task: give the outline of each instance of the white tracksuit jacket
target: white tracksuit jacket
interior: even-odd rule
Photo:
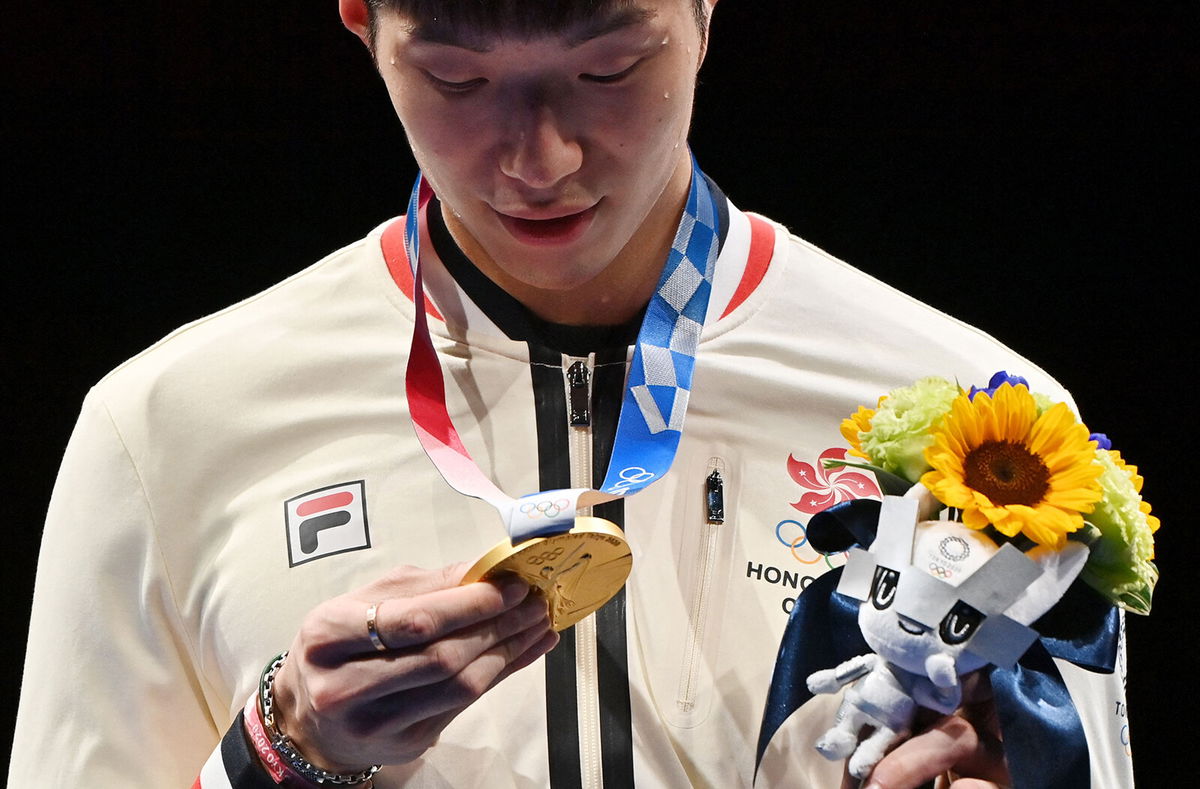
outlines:
[[[413,321],[413,304],[384,261],[380,228],[268,291],[177,331],[105,377],[87,396],[51,502],[43,543],[9,786],[190,787],[204,764],[204,787],[229,782],[218,745],[253,691],[265,661],[289,645],[305,612],[402,564],[430,567],[476,558],[506,535],[490,506],[455,493],[438,474],[415,439],[404,396],[404,375]],[[845,447],[838,425],[859,405],[927,374],[981,385],[999,368],[1025,375],[1035,390],[1067,397],[1046,374],[984,334],[894,290],[759,218],[758,263],[746,274],[752,221],[731,206],[682,441],[670,474],[608,513],[625,527],[635,563],[623,596],[573,630],[550,656],[503,682],[453,722],[422,760],[378,774],[375,787],[701,786],[749,786],[765,696],[791,602],[811,578],[843,560],[815,555],[802,539],[809,514],[835,500],[872,493],[820,465],[821,454]],[[611,431],[624,373],[624,350],[583,359],[593,375],[593,426],[571,428],[565,421],[567,359],[500,335],[430,254],[426,288],[443,320],[430,319],[447,382],[449,411],[471,454],[502,489],[514,495],[571,484],[591,463],[593,432]],[[1115,712],[1123,698],[1123,665],[1111,676],[1062,667],[1087,731],[1095,787],[1132,786],[1125,720]],[[785,773],[790,786],[837,787],[841,770],[808,745],[829,721],[837,699],[822,697],[801,708],[768,751],[759,785]],[[722,475],[725,521],[714,526],[705,519],[706,480],[714,468]]]

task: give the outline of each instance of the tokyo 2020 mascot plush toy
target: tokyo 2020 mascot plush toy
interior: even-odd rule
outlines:
[[[833,726],[815,742],[817,750],[828,759],[849,759],[849,773],[861,779],[910,728],[919,705],[949,715],[959,707],[962,697],[961,677],[988,664],[1010,669],[1039,636],[1029,626],[1061,599],[1088,559],[1088,548],[1083,543],[1068,543],[1061,551],[1038,547],[1024,553],[1009,544],[999,546],[986,535],[954,521],[919,520],[919,505],[929,492],[920,486],[905,497],[885,496],[881,506],[876,536],[869,550],[852,549],[836,591],[859,602],[858,621],[863,637],[874,653],[860,655],[831,668],[816,671],[807,676],[807,688],[814,694],[832,693],[849,684]],[[858,739],[864,725],[873,729],[860,743]]]

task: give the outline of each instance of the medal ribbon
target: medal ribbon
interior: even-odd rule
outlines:
[[[428,327],[420,262],[420,211],[427,206],[434,192],[419,174],[410,197],[405,224],[405,252],[412,271],[415,324],[406,378],[406,391],[412,422],[422,446],[447,483],[461,493],[487,501],[498,510],[513,542],[570,530],[579,507],[589,507],[640,491],[670,470],[681,436],[695,365],[695,356],[707,309],[719,244],[717,208],[705,178],[693,159],[691,183],[688,199],[658,284],[647,308],[636,342],[609,467],[600,489],[580,488],[543,491],[516,498],[506,495],[485,475],[464,446],[447,412],[444,378]]]

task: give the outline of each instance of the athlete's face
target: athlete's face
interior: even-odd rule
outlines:
[[[569,290],[589,283],[619,257],[635,256],[668,214],[672,232],[691,175],[686,140],[703,41],[689,0],[636,0],[617,4],[577,27],[529,39],[502,37],[479,31],[445,31],[419,28],[395,12],[382,11],[377,21],[376,60],[419,166],[448,210],[447,222],[464,249],[487,274],[544,290]]]

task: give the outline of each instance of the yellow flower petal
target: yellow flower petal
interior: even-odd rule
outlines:
[[[974,529],[989,524],[1010,537],[1022,533],[1039,544],[1061,548],[1068,534],[1083,527],[1082,513],[1091,512],[1101,495],[1097,479],[1101,471],[1093,461],[1096,452],[1085,428],[1065,404],[1059,403],[1038,415],[1036,402],[1026,387],[1004,384],[990,397],[981,391],[972,399],[965,394],[955,399],[942,423],[933,432],[934,443],[926,450],[926,459],[932,468],[921,480],[943,504],[963,510],[963,522]]]
[[[848,454],[865,459],[871,460],[870,456],[863,451],[860,433],[870,430],[871,419],[875,414],[874,410],[859,405],[858,410],[848,418],[843,420],[840,427],[840,431],[842,435],[852,447]]]

